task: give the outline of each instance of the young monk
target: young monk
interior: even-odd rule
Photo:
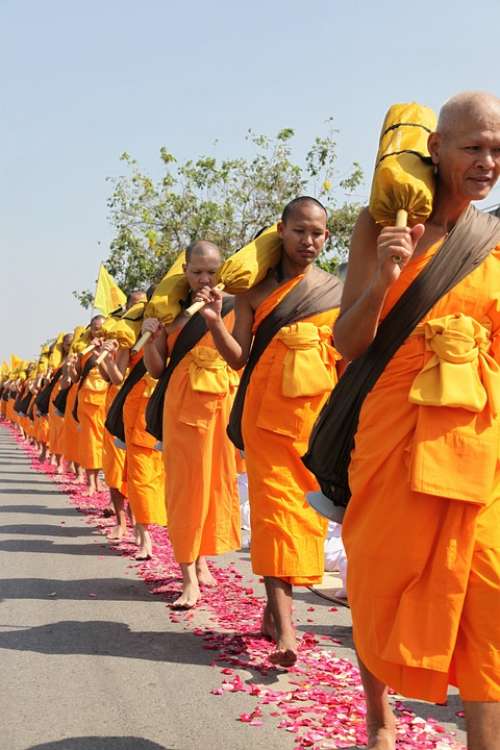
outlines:
[[[500,471],[498,440],[500,425],[500,222],[469,207],[472,201],[486,198],[500,175],[500,100],[495,96],[472,92],[455,96],[442,107],[436,132],[429,136],[429,150],[437,172],[437,189],[432,214],[424,226],[377,228],[367,211],[361,214],[353,234],[346,286],[335,331],[337,345],[347,359],[355,360],[363,355],[404,293],[421,273],[430,272],[424,281],[419,278],[418,297],[429,296],[431,307],[397,350],[366,397],[359,418],[349,474],[351,497],[342,528],[348,560],[348,589],[356,645],[366,694],[369,749],[394,750],[396,743],[395,720],[388,699],[388,686],[409,697],[444,703],[449,683],[457,685],[464,703],[469,750],[498,750],[500,746]],[[478,260],[450,290],[436,295],[435,289],[459,252],[478,253]],[[430,270],[447,251],[451,257],[431,280]]]
[[[63,446],[62,439],[64,422],[64,418],[57,410],[53,402],[61,390],[63,375],[63,367],[68,356],[73,337],[72,334],[66,334],[61,343],[61,351],[63,359],[61,365],[52,375],[48,407],[48,420],[49,424],[48,443],[51,454],[51,459],[58,475],[64,473],[63,456]]]
[[[202,312],[217,348],[231,367],[238,369],[247,364],[231,421],[231,435],[237,433],[236,444],[245,449],[251,513],[251,559],[254,573],[264,576],[267,599],[262,632],[276,641],[276,651],[270,656],[274,663],[287,667],[296,663],[297,642],[292,620],[292,585],[309,585],[321,581],[324,569],[323,547],[327,524],[307,503],[305,494],[317,488],[316,482],[301,461],[314,420],[337,380],[335,351],[332,342],[332,328],[338,312],[341,282],[314,266],[328,236],[326,209],[316,199],[304,196],[296,199],[286,206],[278,226],[283,248],[281,262],[259,285],[236,298],[234,327],[231,335],[220,314],[222,297],[218,291],[207,286],[198,292],[197,299],[208,302]],[[260,338],[269,321],[274,321],[266,341]]]
[[[238,377],[217,353],[212,338],[199,314],[190,319],[182,313],[166,331],[157,319],[144,320],[143,330],[152,332],[153,336],[144,348],[144,360],[149,373],[158,378],[164,372],[167,355],[173,357],[182,349],[183,355],[171,375],[166,391],[163,418],[163,453],[165,465],[168,530],[176,559],[181,567],[183,579],[182,593],[173,606],[184,609],[194,607],[200,598],[200,585],[215,585],[215,581],[208,568],[205,557],[236,550],[240,548],[240,518],[235,451],[226,434],[226,427]],[[220,250],[212,243],[199,240],[187,249],[184,270],[193,297],[201,288],[214,285],[221,262]],[[197,331],[195,344],[189,347],[184,343],[193,331]]]

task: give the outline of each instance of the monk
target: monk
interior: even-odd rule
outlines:
[[[166,358],[178,349],[193,326],[199,326],[199,337],[196,344],[186,351],[172,373],[166,390],[163,417],[163,455],[165,467],[168,531],[176,559],[181,566],[183,581],[182,593],[172,606],[184,609],[195,607],[201,595],[200,585],[212,586],[216,583],[208,568],[206,557],[236,550],[240,548],[240,518],[235,451],[226,434],[226,426],[238,379],[237,373],[230,369],[216,351],[213,340],[199,316],[193,317],[188,325],[189,318],[183,312],[166,331],[157,319],[151,318],[144,320],[143,330],[152,332],[153,336],[144,348],[144,361],[149,372],[157,379],[164,371]],[[212,242],[197,241],[187,249],[184,270],[191,291],[190,299],[203,287],[215,284],[222,257],[219,250]]]
[[[105,428],[103,440],[103,472],[110,494],[110,499],[116,520],[116,524],[107,537],[111,540],[122,541],[127,528],[126,503],[125,499],[126,495],[125,448],[117,445],[115,438]],[[110,383],[107,392],[105,407],[105,414],[108,414],[123,378],[119,379],[116,384],[111,380],[104,362],[100,372]],[[141,290],[134,290],[128,294],[126,302],[126,310],[130,309],[135,304],[146,299],[145,293]]]
[[[348,561],[348,594],[352,612],[354,636],[367,700],[368,747],[377,750],[395,750],[395,720],[387,700],[388,686],[409,697],[444,703],[449,683],[457,686],[464,702],[469,750],[498,750],[500,746],[500,531],[499,393],[500,333],[500,221],[475,215],[470,202],[486,198],[500,175],[500,101],[496,96],[473,92],[456,95],[441,108],[436,132],[430,135],[428,144],[437,175],[437,191],[432,214],[424,226],[377,228],[367,211],[361,213],[354,231],[341,313],[335,328],[336,346],[349,361],[361,356],[376,336],[380,323],[417,276],[468,222],[479,219],[486,245],[485,259],[439,299],[391,358],[362,405],[349,472],[350,500],[342,527]]]
[[[77,396],[77,414],[79,426],[79,462],[86,472],[89,496],[100,491],[98,476],[103,464],[102,452],[103,446],[106,399],[108,383],[102,376],[97,367],[91,366],[95,355],[92,351],[81,358],[76,369],[79,381]],[[101,315],[95,315],[90,322],[90,333],[93,343],[99,342],[99,332],[105,317]]]
[[[57,474],[63,474],[64,470],[63,449],[63,439],[64,417],[57,410],[53,402],[61,390],[63,379],[63,368],[69,354],[70,348],[73,338],[73,334],[69,333],[64,336],[62,343],[62,351],[63,361],[52,377],[56,381],[53,387],[50,397],[48,415],[49,426],[48,443]]]
[[[61,443],[63,459],[69,464],[69,470],[74,473],[74,479],[77,484],[82,484],[85,482],[84,471],[80,464],[79,445],[79,435],[78,424],[73,416],[73,411],[78,389],[78,375],[77,370],[78,356],[76,352],[72,351],[68,356],[63,366],[63,373],[61,377],[61,389],[68,389],[67,399],[63,415],[63,425],[61,437]]]
[[[257,286],[236,298],[234,327],[231,335],[220,315],[222,297],[216,289],[203,288],[196,298],[208,302],[202,311],[217,348],[231,367],[238,369],[250,362],[261,329],[269,315],[278,314],[278,321],[250,375],[242,411],[241,426],[248,476],[251,524],[251,557],[254,574],[264,576],[267,598],[262,631],[277,644],[270,660],[281,666],[291,667],[297,659],[297,640],[292,618],[292,585],[309,586],[322,580],[324,568],[323,548],[327,522],[309,506],[305,498],[307,492],[317,489],[317,482],[301,461],[314,420],[337,380],[336,363],[337,356],[332,344],[332,328],[339,310],[341,282],[313,265],[329,236],[326,209],[314,198],[302,196],[287,205],[278,226],[283,248],[280,264]],[[280,304],[293,306],[288,318],[279,316]]]

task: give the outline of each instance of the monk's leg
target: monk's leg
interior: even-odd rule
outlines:
[[[368,670],[358,657],[358,661],[367,705],[367,725],[368,743],[367,747],[371,750],[395,750],[396,734],[395,718],[388,700],[388,688],[373,675]]]
[[[292,586],[287,582],[279,578],[271,577],[264,577],[268,601],[276,629],[276,651],[270,655],[270,659],[273,663],[285,667],[290,667],[294,665],[297,659],[297,642],[295,630],[292,620]]]
[[[125,507],[125,499],[122,493],[116,488],[110,488],[110,498],[116,517],[116,525],[107,537],[111,540],[116,540],[121,541],[126,533],[127,525]]]
[[[210,587],[217,587],[217,582],[210,571],[205,556],[200,556],[196,562],[196,573],[198,580],[199,584]]]
[[[180,563],[183,581],[183,584],[181,596],[172,604],[172,608],[177,609],[189,609],[195,606],[200,598],[201,594],[196,569],[196,562],[188,563]]]
[[[464,707],[468,740],[467,744],[468,750],[500,750],[500,702],[480,702],[464,701]]]
[[[88,492],[89,496],[95,494],[100,491],[99,483],[98,479],[98,475],[99,469],[87,469],[86,472],[88,487]]]
[[[138,560],[149,560],[152,556],[152,541],[147,526],[143,524],[137,523],[135,528],[138,536],[138,543],[139,549],[135,559]]]

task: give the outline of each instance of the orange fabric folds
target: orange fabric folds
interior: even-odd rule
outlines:
[[[332,328],[339,310],[334,309],[282,328],[269,344],[253,371],[246,394],[242,423],[249,488],[252,533],[251,552],[253,571],[259,575],[278,577],[295,584],[307,585],[322,580],[324,568],[323,546],[327,522],[309,506],[305,498],[307,492],[317,489],[317,482],[301,461],[315,419],[337,379],[335,364],[338,357],[332,345]],[[302,278],[298,277],[281,286],[262,303],[256,313],[255,328]]]
[[[408,696],[436,702],[445,700],[449,683],[458,685],[463,699],[477,701],[500,701],[500,566],[499,355],[496,345],[500,331],[500,247],[434,306],[412,335],[401,346],[366,399],[361,412],[350,469],[351,498],[344,521],[343,536],[348,558],[348,593],[352,611],[356,648],[367,668],[396,691]],[[408,264],[386,301],[384,316],[437,248]]]
[[[230,409],[238,381],[238,375],[229,368],[216,351],[211,336],[208,332],[181,361],[172,374],[165,398],[163,430],[163,447],[167,481],[167,506],[169,534],[177,562],[190,563],[202,555],[217,555],[240,548],[240,514],[235,453],[226,433]],[[175,340],[175,333],[167,340],[171,351]],[[230,327],[234,318],[231,312],[225,319]]]

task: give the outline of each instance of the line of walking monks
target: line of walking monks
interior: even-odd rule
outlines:
[[[313,265],[328,236],[326,209],[314,198],[301,196],[286,206],[278,227],[282,242],[282,259],[260,284],[233,300],[215,287],[222,255],[213,243],[198,240],[187,250],[184,271],[194,300],[206,304],[192,320],[183,313],[167,328],[154,318],[144,320],[143,329],[152,335],[138,355],[98,336],[103,317],[91,320],[90,337],[97,346],[91,354],[78,355],[79,342],[67,335],[61,343],[64,360],[55,373],[47,416],[26,417],[34,403],[33,377],[23,383],[4,382],[1,413],[49,451],[62,472],[62,457],[71,463],[77,476],[85,469],[90,493],[97,489],[97,473],[102,467],[118,522],[113,534],[118,540],[126,529],[125,496],[134,515],[141,558],[151,554],[148,524],[165,524],[183,576],[183,589],[175,607],[194,607],[200,596],[200,584],[214,584],[204,558],[240,548],[240,529],[237,475],[244,450],[251,508],[251,556],[254,573],[264,577],[267,599],[262,629],[277,645],[270,659],[283,667],[294,665],[298,648],[292,620],[292,586],[317,583],[323,575],[326,520],[309,506],[305,495],[319,486],[302,461],[314,423],[347,364],[364,354],[378,335],[379,325],[427,267],[460,231],[461,244],[490,245],[469,273],[436,300],[396,352],[364,398],[351,457],[349,480],[351,494],[343,530],[349,560],[348,587],[356,644],[367,698],[369,747],[384,750],[395,748],[395,722],[387,698],[387,685],[408,696],[443,702],[450,682],[458,686],[465,703],[470,749],[499,748],[500,726],[500,222],[478,220],[470,201],[485,198],[500,174],[500,103],[494,95],[460,94],[446,104],[428,144],[439,181],[433,214],[425,226],[377,228],[367,211],[361,212],[353,236],[348,273],[341,308],[341,282]],[[162,445],[146,428],[146,404],[170,361],[163,406]],[[124,440],[121,444],[103,426],[114,399],[127,390],[122,410]],[[25,410],[14,409],[32,388]],[[137,303],[143,295],[135,292],[128,302]],[[98,366],[96,355],[107,353]]]

